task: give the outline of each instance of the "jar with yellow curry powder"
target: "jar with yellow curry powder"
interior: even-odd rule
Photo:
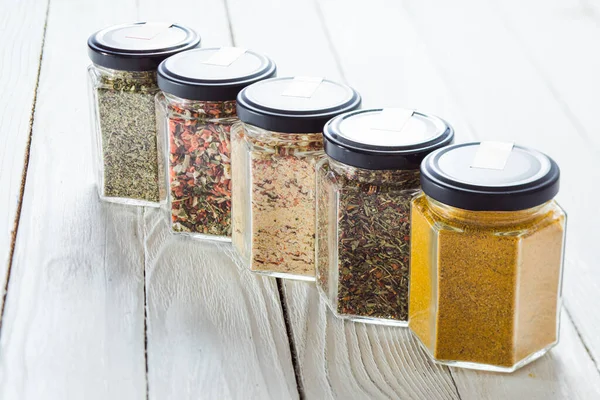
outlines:
[[[542,153],[510,143],[484,142],[455,145],[444,148],[430,154],[421,165],[422,194],[412,201],[411,255],[409,327],[435,361],[446,365],[503,372],[511,372],[542,356],[558,342],[558,336],[566,215],[554,200],[559,188],[559,168],[554,161]]]

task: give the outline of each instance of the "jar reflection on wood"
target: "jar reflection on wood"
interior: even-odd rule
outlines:
[[[324,130],[326,158],[320,162],[317,171],[317,261],[317,285],[333,312],[340,317],[372,323],[406,326],[408,318],[409,257],[410,236],[410,202],[419,191],[419,163],[428,153],[453,141],[453,132],[449,125],[439,118],[405,109],[376,109],[356,111],[339,116],[328,123]]]
[[[89,56],[93,63],[88,69],[88,79],[90,90],[92,122],[95,130],[94,150],[97,160],[95,164],[100,198],[106,201],[135,205],[157,206],[166,198],[160,180],[154,97],[158,90],[156,79],[156,68],[161,61],[177,52],[196,47],[200,41],[199,36],[191,30],[176,24],[148,23],[136,23],[114,26],[95,33],[88,40]]]
[[[557,165],[546,156],[533,150],[510,144],[484,142],[460,145],[433,153],[424,161],[421,169],[424,194],[413,200],[412,222],[410,327],[427,351],[436,361],[449,365],[504,372],[513,371],[545,354],[558,340],[561,283],[566,215],[553,199],[558,190],[559,172]]]
[[[254,82],[273,76],[275,72],[275,64],[265,56],[239,48],[225,47],[190,50],[170,57],[158,67],[158,84],[163,92],[156,97],[157,107],[159,143],[167,142],[164,149],[167,163],[168,208],[170,212],[171,227],[174,232],[207,239],[229,241],[231,236],[231,190],[232,186],[230,130],[233,125],[238,122],[235,99],[240,90]]]
[[[269,79],[252,85],[240,92],[237,107],[239,117],[242,122],[233,136],[232,150],[233,186],[233,224],[232,241],[244,264],[252,271],[263,274],[303,280],[314,280],[315,202],[315,164],[323,156],[322,129],[328,119],[343,112],[357,108],[360,103],[360,97],[353,89],[335,82],[319,78],[298,77]]]

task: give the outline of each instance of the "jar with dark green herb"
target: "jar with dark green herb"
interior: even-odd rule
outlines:
[[[346,113],[328,122],[324,129],[324,148],[327,155],[317,166],[316,259],[317,285],[332,311],[339,317],[366,322],[406,326],[408,321],[409,257],[410,247],[410,201],[420,191],[419,168],[421,160],[433,150],[450,144],[453,140],[453,130],[446,122],[437,117],[406,109],[372,109]]]
[[[160,179],[159,160],[163,156],[158,153],[155,104],[154,97],[158,91],[156,69],[161,62],[172,54],[199,46],[200,37],[192,30],[177,24],[141,22],[114,26],[94,33],[88,40],[88,53],[93,64],[88,68],[92,121],[95,133],[94,146],[96,171],[99,195],[102,200],[133,205],[157,206],[165,199],[164,180]]]
[[[159,143],[162,138],[168,138],[165,144],[166,166],[168,173],[168,208],[170,212],[172,231],[201,238],[227,241],[231,240],[231,189],[232,185],[230,131],[233,124],[238,122],[235,99],[240,90],[253,83],[273,76],[276,71],[275,64],[267,57],[257,53],[234,47],[195,49],[174,55],[161,63],[158,69],[158,85],[162,91],[156,97]]]

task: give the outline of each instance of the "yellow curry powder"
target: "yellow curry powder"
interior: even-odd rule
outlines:
[[[412,220],[409,326],[437,360],[487,364],[502,367],[511,367],[527,357],[556,343],[565,215],[555,202],[551,201],[533,209],[506,212],[468,211],[443,205],[422,194],[413,201]]]

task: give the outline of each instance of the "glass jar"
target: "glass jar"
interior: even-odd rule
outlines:
[[[421,169],[421,181],[424,193],[412,201],[412,227],[409,326],[429,354],[439,363],[454,366],[503,372],[511,372],[540,357],[558,342],[558,336],[566,215],[554,200],[559,184],[559,168],[553,160],[537,151],[507,143],[485,142],[456,145],[433,153],[424,160]]]
[[[225,47],[196,49],[180,53],[165,60],[158,68],[158,84],[162,92],[156,96],[159,144],[164,144],[167,175],[168,203],[172,231],[201,238],[226,241],[231,241],[231,170],[230,131],[233,124],[238,122],[235,99],[240,90],[252,83],[273,76],[276,70],[275,64],[265,56],[238,48]]]
[[[144,22],[114,26],[95,33],[88,39],[88,52],[93,64],[88,67],[92,122],[95,136],[94,141],[95,165],[99,195],[101,200],[134,205],[157,206],[166,197],[159,178],[159,156],[157,148],[155,106],[154,97],[158,91],[156,69],[160,62],[172,54],[195,47],[201,42],[199,36],[191,30],[176,24],[150,23]]]
[[[328,119],[336,115],[360,107],[360,95],[348,86],[320,78],[297,77],[270,79],[256,83],[241,91],[237,99],[237,112],[242,123],[234,132],[232,139],[233,197],[233,222],[232,241],[244,264],[252,271],[266,275],[304,280],[315,280],[314,254],[315,226],[315,165],[323,155],[322,129]]]
[[[374,109],[351,112],[334,118],[324,127],[324,137],[326,158],[319,162],[317,169],[316,260],[317,274],[317,286],[335,316],[358,321],[390,325],[406,326],[408,322],[409,252],[410,244],[410,201],[420,191],[419,176],[420,161],[431,151],[451,143],[454,135],[451,127],[440,118],[404,109]]]

